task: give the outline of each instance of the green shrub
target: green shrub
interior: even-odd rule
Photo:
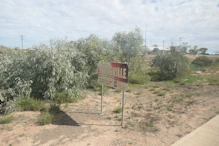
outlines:
[[[158,74],[157,79],[160,80],[170,80],[176,78],[181,78],[188,74],[189,70],[189,62],[188,58],[181,54],[176,52],[176,53],[169,54],[165,54],[157,55],[157,56],[153,58],[152,63],[152,67],[155,67],[157,70],[158,68]]]
[[[40,125],[44,125],[52,123],[53,119],[53,115],[48,112],[43,112],[43,114],[42,112],[40,116],[39,123]]]
[[[149,82],[151,78],[150,77],[150,76],[146,74],[136,73],[132,73],[131,75],[130,73],[129,79],[129,83],[134,84],[143,84]]]
[[[117,113],[121,113],[122,111],[122,107],[118,107],[112,112]]]
[[[14,118],[13,116],[8,116],[0,118],[0,124],[6,124],[12,122]]]
[[[195,66],[205,67],[209,67],[212,63],[213,61],[209,58],[205,56],[199,56],[201,57],[197,57],[194,61],[193,59],[192,64],[197,65]]]
[[[212,76],[207,79],[209,84],[212,85],[219,85],[219,76]]]
[[[43,102],[42,101],[31,98],[22,98],[20,99],[19,99],[17,103],[18,109],[18,110],[25,111],[38,111],[44,108],[45,108],[45,106]]]
[[[48,110],[50,114],[55,115],[60,112],[60,106],[56,104],[51,104],[49,110]]]
[[[75,97],[70,97],[68,93],[66,92],[58,92],[60,93],[56,93],[54,100],[58,103],[60,104],[63,103],[72,103],[77,101],[77,98]]]

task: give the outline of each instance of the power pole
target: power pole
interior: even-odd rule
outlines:
[[[164,39],[163,41],[163,51],[164,49]]]
[[[25,36],[21,35],[20,34],[21,40],[22,48],[23,50],[23,37]]]

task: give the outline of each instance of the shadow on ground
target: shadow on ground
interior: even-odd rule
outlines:
[[[76,126],[81,126],[68,115],[63,111],[60,111],[59,113],[54,116],[53,124],[56,125],[61,125]]]

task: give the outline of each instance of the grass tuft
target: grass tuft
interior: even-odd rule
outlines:
[[[112,112],[117,113],[121,113],[122,112],[122,108],[120,107],[118,107]]]
[[[7,124],[13,121],[14,117],[11,115],[12,116],[8,116],[0,118],[0,124]]]
[[[47,112],[42,112],[44,113],[41,113],[39,121],[39,124],[42,125],[51,124],[53,120],[53,115],[51,113]]]
[[[22,98],[18,101],[17,106],[18,106],[18,110],[23,111],[38,111],[44,108],[45,108],[45,106],[43,102],[42,101],[31,98]]]

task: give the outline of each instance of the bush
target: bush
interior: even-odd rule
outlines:
[[[86,69],[86,63],[84,59],[84,54],[75,47],[63,42],[63,44],[58,46],[62,48],[57,48],[51,49],[44,45],[38,46],[37,50],[35,50],[30,53],[26,53],[23,51],[19,51],[13,50],[12,53],[4,54],[4,58],[0,60],[0,69],[2,69],[0,72],[0,82],[1,86],[5,91],[4,96],[6,100],[10,99],[14,99],[20,97],[30,97],[30,96],[42,99],[53,99],[56,93],[65,91],[70,95],[74,96],[78,96],[84,88],[87,82],[88,72]]]
[[[208,67],[212,64],[212,60],[209,58],[205,56],[199,56],[201,57],[197,57],[194,61],[193,59],[192,64],[193,64],[200,67]]]
[[[13,116],[8,116],[0,118],[0,124],[6,124],[12,122],[14,118]]]
[[[18,110],[25,111],[38,111],[44,108],[45,108],[45,106],[43,102],[42,101],[31,98],[22,98],[20,99],[19,99],[17,103],[18,109]]]
[[[146,74],[136,73],[132,73],[129,77],[129,83],[134,84],[143,84],[149,82],[151,78],[150,77],[150,76]]]
[[[184,77],[189,71],[189,62],[188,58],[181,54],[176,52],[176,53],[169,54],[165,54],[157,55],[154,59],[153,57],[152,63],[152,67],[155,67],[157,70],[158,68],[158,75],[159,75],[157,79],[160,80],[171,80],[171,79]]]
[[[48,110],[50,114],[55,115],[60,112],[60,106],[56,104],[52,104],[49,109],[50,110]]]
[[[42,112],[40,116],[39,123],[40,125],[44,125],[52,123],[53,119],[53,115],[48,112],[43,112],[43,114]]]
[[[75,97],[70,97],[68,93],[66,92],[59,92],[61,93],[56,93],[54,100],[58,103],[60,104],[63,103],[72,103],[77,101],[77,98]]]

